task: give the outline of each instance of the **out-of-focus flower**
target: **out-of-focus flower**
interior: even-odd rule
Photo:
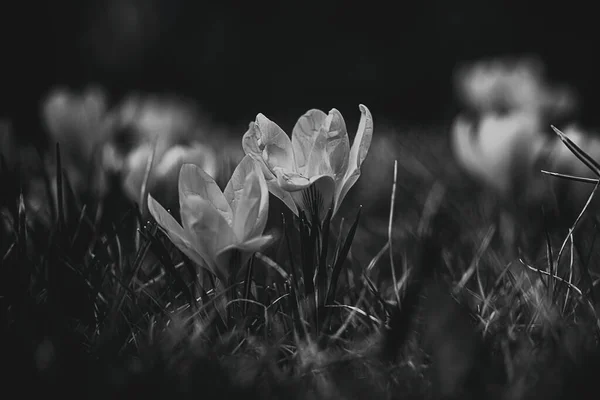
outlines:
[[[293,130],[291,139],[280,127],[262,114],[258,114],[243,138],[243,146],[245,153],[258,160],[262,167],[270,192],[281,200],[297,215],[300,208],[310,215],[317,215],[321,220],[329,208],[333,208],[334,216],[349,190],[359,178],[361,165],[367,154],[371,142],[373,130],[373,122],[371,114],[367,107],[360,105],[361,117],[358,130],[351,148],[345,122],[339,110],[333,109],[327,114],[320,110],[313,109],[304,114],[297,122]]]
[[[491,115],[482,117],[478,125],[473,121],[463,117],[457,117],[451,129],[451,142],[452,150],[459,165],[471,175],[506,199],[514,199],[526,193],[527,197],[538,194],[537,187],[531,187],[533,174],[541,175],[541,171],[536,171],[534,167],[544,149],[549,142],[549,138],[540,130],[536,117],[528,113],[513,113],[506,116],[499,116]]]
[[[148,199],[148,207],[153,217],[175,245],[192,260],[211,271],[223,282],[227,282],[237,271],[232,269],[232,256],[237,252],[238,256],[236,268],[245,264],[253,253],[262,249],[269,245],[274,238],[270,235],[263,235],[267,220],[268,206],[268,188],[260,167],[251,157],[247,156],[238,165],[223,193],[211,176],[194,164],[183,164],[179,177],[179,193],[181,225],[150,195]]]
[[[43,115],[45,124],[53,140],[60,143],[62,149],[67,150],[71,156],[85,162],[89,162],[95,147],[107,140],[110,133],[105,94],[98,88],[90,87],[81,94],[72,93],[64,89],[57,89],[51,92],[43,105]]]
[[[162,200],[170,204],[173,196],[176,192],[176,183],[179,172],[183,164],[191,163],[200,166],[206,173],[212,177],[216,176],[218,169],[218,161],[212,149],[198,142],[194,142],[189,145],[177,145],[173,146],[161,154],[155,152],[148,178],[146,189]],[[124,175],[123,186],[125,193],[131,198],[142,204],[145,200],[141,198],[142,192],[142,187],[148,165],[154,150],[152,144],[147,143],[140,146],[129,154],[126,159],[123,168]]]
[[[570,88],[564,86],[550,85],[544,79],[544,66],[537,58],[504,59],[501,58],[478,62],[467,66],[457,71],[456,76],[457,91],[463,103],[474,110],[485,113],[503,111],[508,112],[516,110],[527,111],[540,116],[555,118],[560,118],[566,116],[574,110],[577,104],[576,96]]]
[[[210,143],[209,137],[213,135],[214,128],[199,112],[192,103],[174,97],[140,96],[132,96],[125,99],[112,115],[117,127],[111,141],[103,148],[103,162],[104,168],[120,175],[125,194],[131,199],[145,206],[146,200],[140,198],[142,187],[150,157],[153,159],[147,183],[146,189],[162,202],[171,206],[176,202],[176,182],[180,167],[185,163],[192,163],[200,166],[214,178],[222,172],[218,143]]]
[[[102,194],[107,189],[104,171],[99,168],[95,157],[104,144],[108,142],[113,128],[113,122],[107,111],[106,96],[100,88],[90,87],[82,93],[71,92],[65,89],[54,89],[43,103],[42,116],[51,140],[49,152],[48,167],[50,176],[55,175],[54,156],[54,143],[59,143],[62,164],[71,184],[78,192],[82,189],[90,189],[98,194]],[[88,174],[93,171],[93,175]]]
[[[134,148],[139,144],[151,142],[156,143],[156,153],[161,154],[175,144],[187,141],[200,139],[207,124],[192,104],[175,98],[162,98],[151,96],[145,97],[129,96],[119,108],[117,117],[120,125],[128,127],[133,136],[132,140]]]

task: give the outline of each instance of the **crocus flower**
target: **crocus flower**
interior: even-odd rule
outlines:
[[[128,126],[133,134],[133,143],[155,143],[157,151],[160,155],[174,144],[195,139],[203,139],[205,131],[212,130],[207,121],[191,102],[173,98],[153,96],[130,96],[121,104],[115,117],[122,126]]]
[[[246,154],[251,156],[260,162],[270,192],[281,200],[298,216],[299,208],[310,215],[316,214],[321,220],[329,208],[333,208],[334,216],[349,190],[359,178],[361,165],[367,154],[371,142],[373,130],[373,122],[371,114],[367,107],[360,105],[361,117],[357,133],[351,148],[345,122],[339,110],[332,109],[327,116],[322,110],[312,109],[299,118],[293,130],[291,139],[279,126],[262,114],[258,114],[243,138],[243,148]]]
[[[549,142],[549,138],[540,128],[537,116],[525,112],[521,113],[512,113],[506,116],[489,115],[481,118],[478,125],[473,121],[459,115],[451,129],[451,145],[456,159],[460,166],[481,183],[496,191],[499,195],[506,199],[515,200],[519,193],[527,192],[527,195],[537,194],[537,187],[531,187],[533,174],[541,176],[541,172],[534,168],[541,154]]]
[[[50,171],[55,170],[53,165],[54,147],[56,141],[60,144],[61,160],[71,183],[77,192],[81,189],[92,189],[100,195],[107,190],[104,172],[98,169],[93,169],[94,175],[91,180],[88,174],[90,166],[95,166],[93,159],[97,151],[108,141],[112,127],[112,122],[108,115],[105,95],[101,89],[91,87],[80,93],[71,92],[65,89],[54,89],[43,103],[42,112],[42,117],[51,141],[49,164]]]
[[[175,245],[193,261],[213,272],[223,282],[227,282],[236,272],[231,270],[232,255],[237,252],[238,267],[245,264],[253,253],[269,245],[274,238],[270,235],[263,235],[267,220],[268,204],[268,191],[266,182],[258,164],[247,155],[238,165],[224,191],[219,188],[212,177],[196,165],[184,164],[181,169],[179,177],[179,193],[181,225],[150,195],[148,199],[148,209],[161,228]]]
[[[149,194],[161,190],[161,198],[166,198],[169,193],[176,192],[175,184],[182,165],[188,163],[199,165],[211,178],[217,175],[218,161],[212,149],[198,142],[194,142],[188,145],[174,145],[161,154],[155,151],[153,161],[147,183],[147,187]],[[123,188],[125,192],[132,200],[140,201],[141,191],[148,163],[153,151],[153,147],[149,142],[140,146],[129,154],[125,160],[124,171]]]
[[[459,96],[465,105],[479,112],[485,112],[524,110],[551,118],[568,116],[575,108],[577,104],[577,99],[574,93],[568,86],[549,84],[545,78],[545,68],[539,59],[533,58],[507,59],[500,58],[478,62],[458,70],[455,77]]]
[[[78,94],[62,89],[53,90],[43,104],[43,119],[52,139],[60,143],[64,150],[68,150],[73,158],[82,158],[84,163],[89,161],[95,146],[106,140],[110,131],[108,126],[106,98],[103,92],[96,88],[88,88],[85,92]]]

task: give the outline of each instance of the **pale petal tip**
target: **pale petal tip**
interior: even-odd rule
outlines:
[[[258,113],[256,117],[255,123],[258,124],[262,124],[270,122],[270,119],[267,117],[262,113]]]
[[[147,201],[147,207],[150,214],[157,222],[160,220],[160,216],[162,211],[166,211],[162,205],[151,196],[153,195],[148,194]]]
[[[370,112],[368,108],[368,107],[363,104],[359,104],[359,109],[361,112],[361,113],[365,114],[369,114],[370,116]]]

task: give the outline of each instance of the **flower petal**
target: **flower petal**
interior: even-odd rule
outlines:
[[[272,170],[277,167],[291,171],[296,171],[296,168],[293,149],[289,136],[275,123],[262,114],[257,114],[254,133],[257,137],[257,141],[258,147],[267,166]]]
[[[359,108],[361,112],[361,117],[358,129],[350,151],[348,169],[341,185],[336,194],[335,206],[333,214],[336,213],[341,203],[350,189],[358,179],[360,175],[360,168],[368,152],[371,142],[373,131],[373,120],[370,112],[368,108],[361,104]]]
[[[128,197],[138,203],[140,202],[141,188],[145,177],[147,165],[153,152],[153,147],[149,144],[146,144],[139,146],[127,156],[125,163],[125,176],[122,182],[123,188]],[[154,186],[155,176],[153,169],[156,164],[156,156],[152,161],[152,168],[149,175],[147,184],[148,188],[152,188]]]
[[[162,158],[155,169],[156,176],[160,179],[168,179],[177,178],[182,165],[186,163],[192,163],[196,165],[200,165],[203,171],[214,178],[217,172],[217,161],[212,149],[199,143],[195,143],[191,146],[175,145],[165,152]]]
[[[217,255],[224,248],[238,242],[231,227],[222,214],[215,209],[211,202],[196,194],[191,194],[182,202],[181,209],[181,217],[185,228],[188,233],[193,239],[193,245],[201,252],[206,253],[206,260],[214,269]],[[227,271],[218,270],[218,273],[228,275]]]
[[[293,198],[299,209],[302,209],[310,219],[316,213],[319,220],[323,220],[328,210],[334,205],[335,189],[335,180],[330,176],[328,174],[310,178],[310,185],[304,189],[299,191],[291,192]]]
[[[342,181],[348,168],[349,156],[350,149],[345,122],[340,112],[333,108],[329,113],[319,133],[315,139],[314,145],[310,155],[306,173],[308,177],[327,174],[333,176],[337,185]]]
[[[310,179],[298,173],[292,172],[287,172],[280,169],[276,169],[277,183],[284,191],[289,192],[293,192],[297,191],[302,190],[308,187],[311,183]]]
[[[455,158],[459,165],[468,173],[479,176],[481,167],[481,160],[482,156],[476,145],[476,139],[474,128],[474,123],[460,116],[455,119],[450,131],[451,148]]]
[[[297,171],[302,174],[306,174],[306,169],[316,138],[324,124],[327,116],[323,111],[316,109],[311,109],[298,119],[293,129],[291,140],[295,158]]]
[[[253,171],[248,177],[248,178],[240,196],[236,211],[234,214],[233,229],[239,242],[244,241],[253,236],[259,211],[260,205],[261,188],[258,179],[258,175]]]
[[[239,244],[229,246],[223,249],[217,254],[216,259],[220,269],[225,270],[232,271],[233,268],[240,268],[244,266],[252,255],[256,252],[266,248],[274,242],[275,237],[271,235],[263,235],[251,239]],[[237,265],[231,265],[232,258],[237,251]]]
[[[251,156],[245,156],[236,168],[224,191],[224,195],[231,207],[234,216],[233,227],[240,240],[262,234],[266,225],[268,210],[268,187],[258,162],[254,160]],[[236,225],[242,222],[242,218],[246,218],[247,229],[238,230],[240,227]],[[256,213],[252,212],[247,208],[251,205],[256,208]],[[238,236],[241,232],[245,232],[242,237]]]
[[[522,114],[513,114],[507,117],[498,117],[494,116],[484,117],[478,127],[462,118],[458,118],[453,127],[453,149],[460,164],[477,179],[497,191],[502,195],[511,197],[515,194],[514,190],[521,181],[524,185],[534,172],[534,165],[546,144],[547,138],[538,131],[539,125],[536,118],[531,116],[527,112]]]
[[[166,234],[174,245],[193,261],[201,266],[206,267],[208,266],[202,254],[194,247],[183,228],[174,218],[171,214],[166,211],[150,194],[148,197],[148,208],[150,213],[157,222],[162,231]]]
[[[298,211],[294,202],[290,194],[279,186],[275,174],[270,170],[265,161],[262,154],[262,150],[259,149],[258,141],[259,133],[257,133],[257,127],[255,122],[251,122],[248,130],[244,135],[242,142],[242,146],[246,155],[250,155],[260,165],[268,187],[268,191],[278,198],[296,215],[298,215]]]
[[[192,195],[197,195],[210,202],[213,208],[220,213],[227,222],[231,225],[233,220],[233,214],[231,209],[221,190],[211,176],[206,173],[203,169],[193,164],[184,164],[181,168],[179,176],[179,187],[180,205],[187,201],[186,198]],[[186,229],[188,228],[184,225]]]
[[[326,121],[325,127],[327,131],[327,137],[326,152],[328,156],[331,169],[335,177],[336,184],[343,179],[348,168],[350,155],[350,145],[345,122],[340,112],[336,109],[332,109],[329,114]]]

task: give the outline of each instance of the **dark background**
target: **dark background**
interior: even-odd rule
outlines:
[[[2,80],[0,114],[12,119],[19,133],[28,135],[39,130],[39,101],[52,86],[60,84],[77,89],[94,82],[107,88],[114,103],[131,90],[184,95],[196,101],[218,121],[233,123],[252,120],[258,111],[289,126],[307,108],[340,109],[351,121],[358,118],[358,102],[368,105],[374,114],[403,123],[427,124],[447,121],[456,111],[452,90],[452,72],[459,63],[492,55],[537,54],[547,64],[549,75],[554,79],[571,83],[580,92],[583,102],[581,117],[588,123],[597,124],[595,109],[599,104],[596,12],[594,3],[481,0],[433,0],[416,2],[342,1],[224,1],[204,2],[196,0],[69,0],[44,3],[24,2],[2,7]]]

